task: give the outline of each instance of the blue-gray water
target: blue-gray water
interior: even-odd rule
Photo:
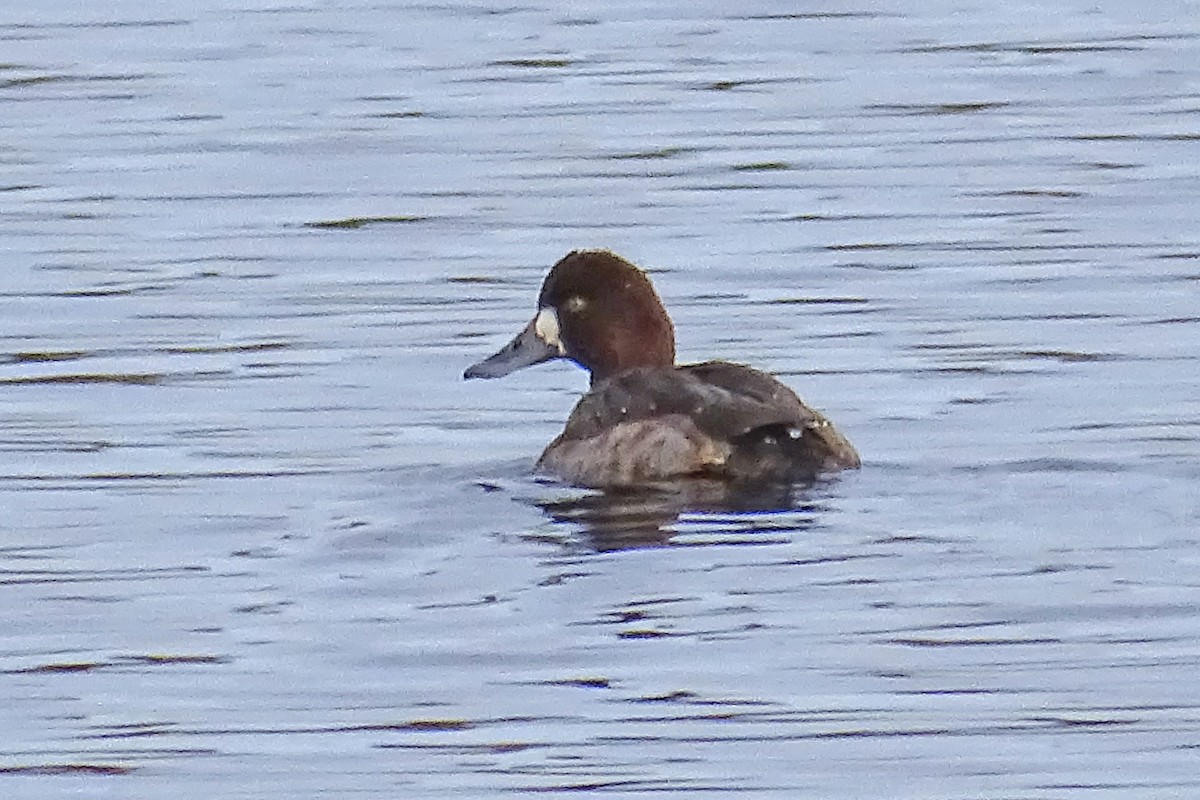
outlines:
[[[260,2],[54,4],[9,0],[0,11],[0,790],[3,798],[554,797],[956,798],[1194,798],[1200,785],[1200,4],[1186,0],[1133,3],[546,3]],[[649,268],[676,321],[682,359],[729,358],[774,371],[838,423],[864,454],[865,469],[799,493],[785,512],[631,508],[530,479],[526,471],[586,385],[584,373],[559,363],[487,383],[462,383],[461,369],[507,340],[531,315],[542,274],[568,249],[608,246]]]

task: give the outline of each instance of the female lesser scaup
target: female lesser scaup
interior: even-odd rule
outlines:
[[[496,378],[551,359],[567,358],[591,372],[591,390],[579,400],[563,431],[542,453],[536,469],[576,484],[596,488],[634,486],[691,477],[716,478],[739,482],[776,482],[812,479],[817,473],[860,467],[859,454],[824,416],[805,405],[793,391],[769,375],[746,366],[718,361],[676,367],[673,325],[647,276],[630,262],[606,250],[586,250],[570,252],[553,267],[542,285],[535,317],[506,347],[464,371],[464,378]]]

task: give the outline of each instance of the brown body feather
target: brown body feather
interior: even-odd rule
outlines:
[[[738,480],[795,480],[826,471],[857,467],[860,459],[850,444],[822,415],[805,405],[790,389],[764,372],[722,361],[675,367],[636,367],[598,383],[575,407],[562,434],[545,449],[537,468],[583,485],[611,486],[702,475]]]

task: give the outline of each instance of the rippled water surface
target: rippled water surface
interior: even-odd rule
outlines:
[[[12,0],[0,9],[0,523],[0,796],[150,798],[645,796],[793,798],[1193,798],[1200,793],[1200,4],[1186,0],[1137,3],[569,3],[258,2],[53,4]],[[773,511],[672,500],[628,502],[531,479],[527,469],[587,384],[583,372],[559,363],[489,383],[460,381],[463,367],[505,342],[530,316],[546,268],[573,247],[609,247],[648,267],[676,320],[682,359],[731,358],[774,371],[837,422],[864,454],[863,470],[798,491]]]

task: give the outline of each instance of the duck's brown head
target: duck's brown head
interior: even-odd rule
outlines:
[[[577,250],[570,253],[553,266],[542,285],[537,312],[526,328],[499,352],[465,370],[464,378],[497,378],[521,368],[557,358],[570,359],[591,373],[592,383],[637,366],[670,366],[674,364],[674,334],[672,322],[646,274],[632,263],[606,250]]]

